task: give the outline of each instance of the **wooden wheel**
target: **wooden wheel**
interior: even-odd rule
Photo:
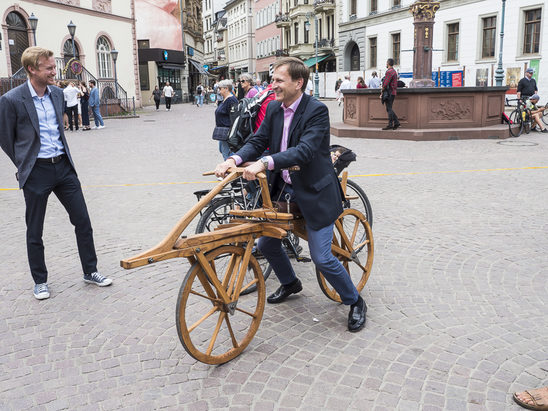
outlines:
[[[251,254],[247,267],[243,267],[245,249],[239,246],[225,245],[210,251],[190,268],[181,286],[177,302],[176,317],[177,331],[181,342],[188,353],[197,360],[209,364],[219,364],[227,362],[239,355],[251,341],[259,326],[263,314],[265,302],[265,286],[260,267],[256,259]],[[209,265],[219,281],[211,281],[201,263]],[[241,281],[242,285],[237,291],[238,278],[243,268],[243,275],[249,278],[249,273],[254,274],[251,282],[245,279]],[[241,291],[254,284],[257,286],[257,292],[241,296]],[[228,300],[223,299],[223,295],[228,296]]]
[[[351,277],[353,282],[359,293],[363,289],[369,277],[371,271],[373,260],[373,238],[371,228],[365,217],[360,211],[353,209],[345,209],[335,223],[333,237],[332,250],[333,254],[339,259]],[[326,280],[319,270],[316,269],[317,278],[321,289],[326,296],[332,300],[337,302],[341,302],[341,298],[335,290]]]

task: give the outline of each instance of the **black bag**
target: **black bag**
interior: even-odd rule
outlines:
[[[235,152],[241,148],[253,134],[256,118],[259,111],[264,100],[274,92],[270,90],[269,91],[261,94],[257,94],[254,98],[244,98],[237,104],[239,105],[233,107],[230,115],[232,124],[228,138],[228,143],[232,152]]]
[[[221,141],[225,141],[228,140],[228,136],[231,129],[230,127],[224,127],[216,126],[214,129],[212,137],[213,140]]]
[[[387,101],[388,101],[391,95],[390,90],[388,87],[387,89],[383,90],[381,100],[382,104],[383,104]]]
[[[330,153],[337,153],[336,157],[332,156],[332,161],[335,157],[336,159],[333,164],[335,170],[338,176],[351,162],[356,161],[356,154],[352,150],[342,146],[336,145],[330,145]]]

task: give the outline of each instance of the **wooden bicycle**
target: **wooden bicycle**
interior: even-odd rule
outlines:
[[[180,237],[184,230],[200,211],[229,183],[243,174],[243,168],[232,168],[222,181],[187,212],[160,243],[151,249],[121,262],[123,268],[130,269],[178,257],[187,257],[191,266],[180,288],[176,310],[176,321],[178,336],[185,350],[196,360],[209,364],[220,364],[231,360],[240,354],[252,340],[261,322],[265,304],[265,285],[260,266],[253,254],[255,240],[264,235],[282,239],[291,231],[302,239],[307,239],[304,219],[273,209],[264,173],[257,174],[262,190],[263,208],[252,210],[232,210],[233,219],[227,224],[220,225],[212,232]],[[363,214],[356,209],[345,209],[335,223],[332,246],[332,252],[343,264],[360,293],[369,278],[373,261],[373,239],[370,226]],[[318,284],[325,295],[334,301],[341,302],[340,297],[317,269]],[[256,285],[256,292],[242,295],[242,291]],[[344,180],[341,183],[344,192]]]

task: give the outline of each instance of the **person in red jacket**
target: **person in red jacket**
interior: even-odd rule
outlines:
[[[262,103],[258,113],[257,114],[256,122],[255,123],[254,132],[256,132],[264,119],[266,112],[267,107],[270,102],[275,100],[276,96],[274,92],[271,92],[271,93]],[[269,84],[264,90],[259,93],[259,95],[272,91],[272,84]]]
[[[381,130],[396,130],[400,125],[399,119],[395,113],[392,108],[395,97],[397,93],[397,86],[398,74],[394,68],[394,59],[389,58],[386,64],[387,70],[382,84],[381,95],[380,97],[385,105],[388,116],[389,124]],[[389,91],[389,94],[387,98],[383,99],[383,95],[385,91]]]

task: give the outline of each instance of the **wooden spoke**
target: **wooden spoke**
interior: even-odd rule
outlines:
[[[190,292],[195,295],[199,296],[205,299],[209,300],[213,302],[221,303],[221,300],[204,295],[203,294],[193,290],[190,291]]]
[[[257,279],[253,279],[252,281],[248,283],[244,286],[242,287],[240,291],[240,295],[242,295],[243,292],[258,282],[258,280]]]
[[[217,324],[213,333],[210,343],[206,352],[207,355],[210,355],[212,351],[218,336],[222,323],[226,315],[226,313],[225,312],[221,312],[217,321]]]
[[[225,320],[231,337],[232,343],[234,348],[238,348],[238,343],[234,335],[230,321],[229,316],[225,316]]]
[[[360,220],[356,219],[353,232],[352,233],[350,241],[353,244],[355,240],[358,230],[360,226]]]
[[[236,307],[236,310],[246,314],[251,317],[256,318],[256,314],[254,314],[240,308]]]
[[[216,307],[212,307],[212,309],[190,327],[188,329],[189,333],[191,332],[197,327],[204,321],[217,311],[218,311],[218,307],[214,306]]]

